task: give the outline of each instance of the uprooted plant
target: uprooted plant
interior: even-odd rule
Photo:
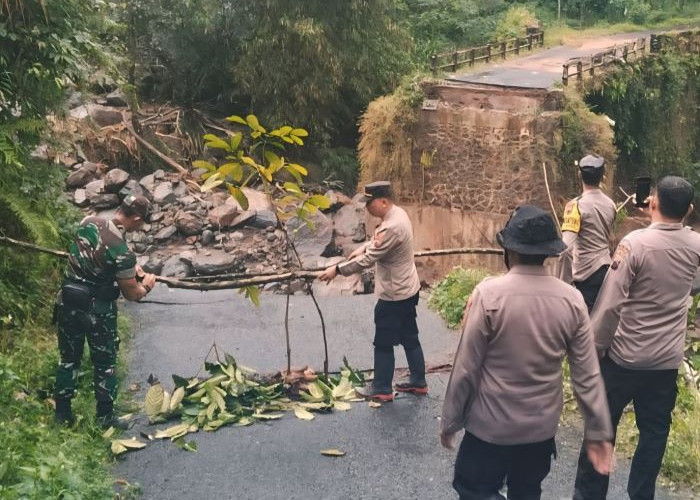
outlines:
[[[330,206],[330,201],[324,195],[308,192],[304,187],[303,178],[308,175],[308,170],[300,164],[290,162],[284,155],[288,147],[302,146],[308,134],[307,130],[286,125],[269,131],[261,125],[257,117],[251,114],[244,118],[234,115],[225,119],[239,126],[239,131],[229,131],[225,138],[210,134],[204,135],[205,144],[216,156],[210,161],[199,160],[192,163],[196,167],[206,169],[200,189],[205,192],[223,185],[244,210],[248,209],[248,200],[242,188],[251,185],[260,185],[274,207],[277,227],[284,231],[287,250],[287,267],[291,253],[301,267],[302,263],[290,235],[290,230],[297,231],[304,225],[313,228],[313,214]],[[328,376],[328,348],[324,318],[309,281],[305,280],[305,287],[313,301],[320,318],[324,345],[324,375]],[[288,325],[289,287],[287,293],[285,324],[287,355],[287,373],[291,373],[291,349]],[[240,289],[254,304],[259,305],[259,289],[253,285]]]

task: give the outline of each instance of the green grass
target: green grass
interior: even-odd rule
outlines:
[[[465,269],[461,267],[456,267],[437,285],[431,294],[428,304],[430,308],[436,311],[445,321],[450,328],[455,328],[461,323],[465,307],[468,299],[474,289],[483,279],[489,275],[486,271],[478,269]]]
[[[111,499],[115,496],[111,471],[113,459],[109,450],[109,442],[102,437],[102,430],[94,424],[95,403],[92,387],[92,368],[87,355],[82,366],[78,392],[73,404],[76,423],[71,429],[53,424],[53,410],[51,397],[54,385],[54,373],[58,358],[54,331],[50,327],[32,325],[16,331],[18,337],[9,353],[0,353],[0,448],[4,454],[0,466],[0,499],[83,499],[88,500]],[[127,330],[125,321],[120,318],[120,332],[123,342]],[[121,359],[119,372],[123,372],[123,359]]]

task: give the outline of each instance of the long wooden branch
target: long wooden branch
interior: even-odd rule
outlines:
[[[130,122],[125,121],[124,123],[125,127],[129,132],[138,142],[168,165],[179,173],[185,176],[188,172],[187,169],[183,167],[173,160],[161,152],[137,133]]]
[[[176,288],[205,291],[243,288],[249,286],[256,286],[295,279],[314,279],[325,268],[314,268],[294,271],[288,271],[276,274],[248,275],[228,275],[236,278],[228,280],[220,280],[226,275],[202,277],[207,280],[218,277],[219,281],[207,282],[192,281],[192,278],[184,280],[160,276],[156,276],[156,281],[163,283],[172,288]],[[487,248],[454,248],[456,249],[433,250],[414,253],[414,257],[440,256],[462,254],[481,254],[502,255],[503,251],[499,249]],[[0,235],[0,243],[7,244],[64,258],[68,258],[68,253],[17,240]]]

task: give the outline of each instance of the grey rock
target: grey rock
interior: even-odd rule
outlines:
[[[119,197],[123,200],[125,198],[129,195],[140,196],[146,196],[151,195],[134,179],[129,179],[126,183],[118,192]]]
[[[344,206],[352,203],[352,200],[346,195],[341,192],[336,191],[332,190],[328,190],[324,195],[329,199],[330,203],[330,207],[324,211],[327,213],[330,212],[334,212],[340,209]]]
[[[366,226],[364,222],[358,226],[355,234],[352,238],[352,242],[356,243],[365,242],[367,238],[366,230]]]
[[[232,271],[241,270],[242,266],[237,258],[222,251],[212,251],[210,255],[200,254],[196,255],[192,262],[192,266],[197,274],[208,275],[218,274]]]
[[[233,205],[228,205],[224,204],[224,205],[217,206],[211,210],[208,215],[208,221],[216,228],[224,228],[231,227],[238,214],[238,208]]]
[[[66,180],[66,185],[70,188],[78,188],[83,187],[90,182],[93,181],[99,177],[99,165],[91,162],[84,162],[80,167],[69,175]]]
[[[163,264],[160,275],[168,277],[183,278],[190,276],[192,273],[192,268],[190,264],[181,260],[179,255],[174,255],[166,260]]]
[[[147,245],[143,243],[139,242],[140,243],[134,243],[133,246],[133,251],[136,253],[143,253],[147,250]]]
[[[303,222],[296,218],[291,219],[287,224],[288,233],[296,248],[304,267],[310,267],[324,252],[326,248],[332,241],[333,231],[332,222],[327,216],[320,212],[316,212],[309,217],[314,226],[313,229]]]
[[[82,189],[77,189],[74,193],[73,201],[75,205],[82,208],[88,206],[90,202],[89,201],[86,194],[86,190],[81,188]]]
[[[117,193],[125,186],[129,179],[129,174],[125,171],[119,168],[115,168],[107,172],[104,178],[105,191],[109,193]]]
[[[363,209],[357,209],[353,204],[348,204],[339,209],[333,216],[333,222],[334,228],[337,234],[343,236],[352,236],[356,235],[359,226],[364,224],[365,217]]]
[[[170,238],[177,232],[177,228],[173,225],[170,225],[163,228],[156,233],[154,237],[155,241],[164,241]]]
[[[165,216],[165,213],[163,212],[156,212],[158,213],[154,213],[151,217],[151,222],[153,223],[161,221]]]
[[[273,242],[277,239],[275,234],[273,232],[267,234],[266,238],[268,242]]]
[[[165,204],[172,203],[176,201],[177,197],[173,190],[172,182],[165,181],[158,184],[155,188],[153,192],[153,198],[154,202],[161,204]]]
[[[91,198],[90,201],[93,207],[98,210],[102,210],[117,207],[120,203],[119,197],[115,194],[107,193],[102,193],[104,194],[99,194]]]
[[[232,227],[249,227],[259,229],[265,229],[269,227],[275,227],[277,224],[277,220],[273,211],[268,210],[256,211],[258,212],[247,211],[239,215],[231,224]]]
[[[123,111],[97,104],[91,104],[84,105],[87,109],[87,113],[90,119],[97,125],[101,127],[106,127],[122,123],[124,119]]]
[[[185,207],[190,207],[194,206],[197,202],[196,198],[191,195],[189,195],[184,197],[179,200],[180,204],[184,206]]]
[[[154,174],[149,174],[140,179],[139,184],[150,193],[153,193],[156,187],[156,184]]]
[[[161,274],[163,267],[163,263],[162,259],[154,255],[150,255],[147,260],[142,266],[143,270],[148,273]]]
[[[238,231],[236,231],[231,233],[230,233],[229,237],[233,240],[238,241],[244,240],[245,236],[242,232]]]
[[[180,233],[186,236],[191,236],[201,234],[203,224],[202,220],[192,213],[184,211],[178,211],[174,220],[176,226]]]
[[[144,232],[142,231],[137,231],[130,233],[127,235],[129,240],[135,243],[140,243],[144,241],[146,236]]]
[[[103,181],[99,179],[88,183],[85,187],[86,195],[90,202],[99,195],[104,193],[104,185]]]
[[[183,182],[175,182],[177,183],[173,183],[173,191],[175,195],[178,199],[186,197],[188,193],[186,184]]]
[[[200,179],[202,175],[208,172],[208,169],[198,168],[193,170],[192,170],[190,174],[191,175],[193,179],[198,180]]]
[[[207,229],[203,231],[202,230],[201,241],[202,245],[207,246],[214,242],[214,235],[213,231]]]
[[[165,171],[162,169],[157,169],[153,174],[155,179],[157,180],[161,180],[165,178]]]
[[[152,226],[148,223],[144,223],[141,229],[145,232],[149,232],[150,231]]]
[[[128,107],[128,102],[124,93],[119,90],[115,90],[107,95],[105,97],[106,104],[109,106],[118,107]]]
[[[248,206],[246,210],[255,212],[262,210],[272,210],[273,207],[266,194],[259,191],[248,187],[244,187],[241,189],[248,201]],[[236,199],[229,195],[225,203],[238,207],[240,213],[244,211]]]

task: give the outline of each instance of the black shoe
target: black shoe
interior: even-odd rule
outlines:
[[[103,416],[98,416],[96,419],[97,423],[101,428],[106,429],[113,427],[119,430],[127,430],[131,428],[131,425],[129,421],[117,418],[114,414]]]
[[[56,404],[55,411],[55,420],[56,424],[60,425],[69,426],[74,423],[74,418],[72,412],[71,403],[71,399],[56,399],[55,404]]]

